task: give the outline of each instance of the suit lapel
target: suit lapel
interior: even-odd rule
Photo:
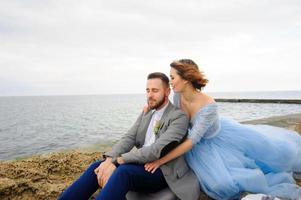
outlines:
[[[169,113],[170,111],[173,107],[172,103],[169,101],[169,103],[164,112],[162,116],[160,121],[163,122]],[[163,124],[162,122],[161,124]]]
[[[152,117],[153,112],[152,111],[151,109],[149,112],[144,115],[143,116],[141,122],[141,131],[139,135],[140,136],[138,140],[140,141],[143,146],[145,139],[147,130]]]
[[[144,115],[143,116],[141,122],[141,132],[139,134],[139,140],[143,146],[145,139],[147,130],[153,114],[152,110],[149,111],[149,112]],[[159,131],[165,122],[165,119],[168,115],[169,113],[172,109],[174,107],[170,101],[162,116],[160,122],[160,126]],[[157,139],[160,134],[157,134],[156,136],[156,140]]]
[[[169,103],[164,112],[160,120],[160,125],[158,134],[156,136],[156,140],[160,135],[160,131],[165,122],[165,120],[167,117],[169,113],[172,109],[174,107],[172,103],[169,101]]]

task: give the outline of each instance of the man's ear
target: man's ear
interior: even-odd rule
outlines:
[[[171,90],[170,88],[167,88],[165,92],[166,97],[169,97]]]

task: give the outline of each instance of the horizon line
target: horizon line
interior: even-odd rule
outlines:
[[[33,97],[50,96],[91,96],[110,95],[143,95],[146,93],[99,93],[91,94],[86,93],[88,94],[41,94],[23,95],[0,95],[0,97]],[[301,92],[301,90],[259,90],[255,91],[255,90],[253,91],[207,91],[204,93],[253,93],[260,92],[260,93],[264,92],[268,93],[277,92]]]

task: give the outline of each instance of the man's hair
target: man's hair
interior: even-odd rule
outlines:
[[[163,85],[167,88],[169,88],[169,79],[164,73],[158,72],[153,72],[155,73],[150,73],[147,78],[147,80],[156,78],[160,79],[163,83]]]

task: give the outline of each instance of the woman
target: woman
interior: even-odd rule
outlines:
[[[284,198],[295,199],[301,198],[301,188],[296,185],[291,172],[301,172],[301,137],[295,132],[275,127],[263,125],[244,125],[228,119],[220,118],[218,114],[218,107],[214,99],[201,91],[208,81],[198,67],[192,60],[185,59],[171,63],[170,77],[171,79],[171,85],[175,93],[174,100],[174,104],[183,110],[190,118],[190,126],[187,139],[170,153],[158,160],[144,165],[147,171],[153,172],[161,165],[185,153],[186,160],[197,176],[203,190],[211,197],[215,199],[233,199],[238,198],[240,193],[245,191],[253,193],[262,193]]]

